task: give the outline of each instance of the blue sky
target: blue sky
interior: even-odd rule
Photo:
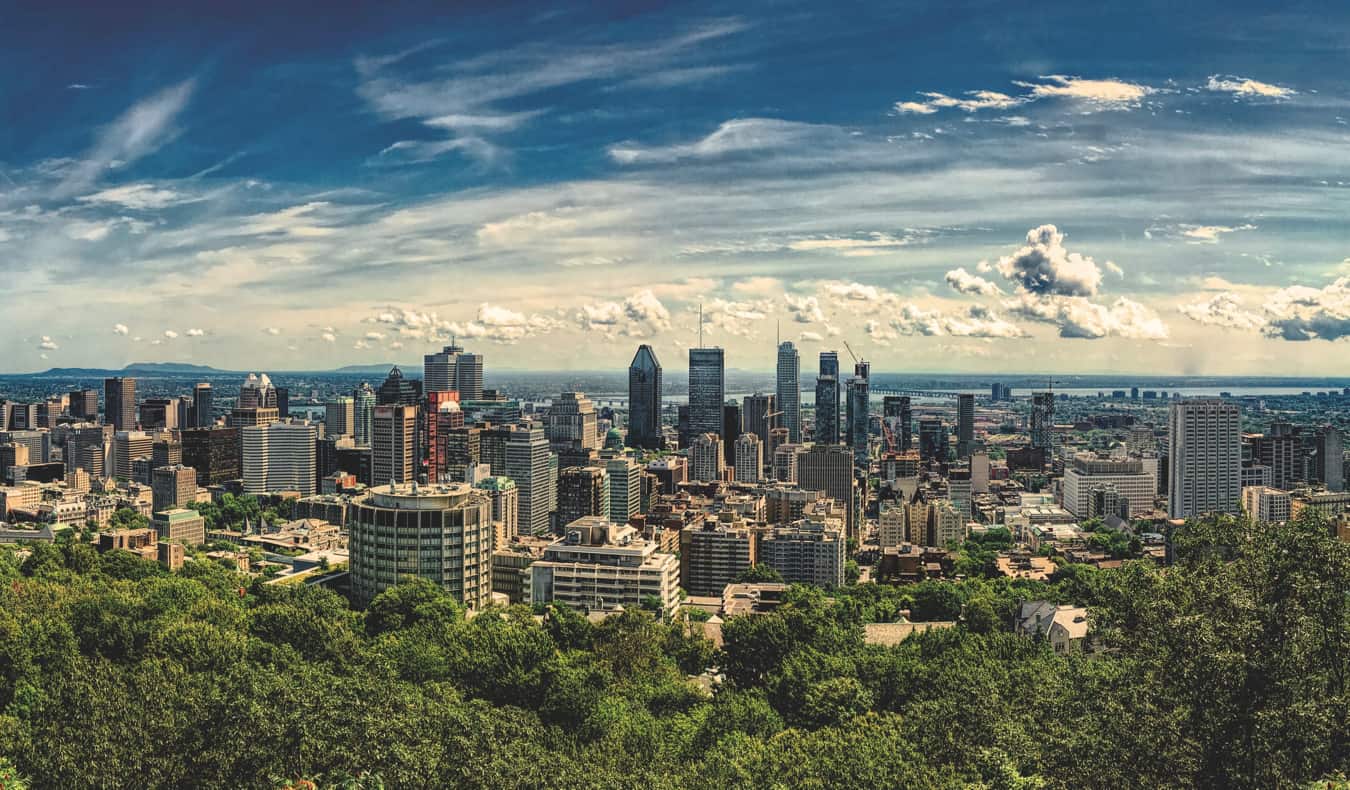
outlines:
[[[191,12],[172,6],[0,10],[0,44],[10,66],[0,83],[0,229],[4,369],[176,360],[239,368],[296,369],[415,357],[455,334],[501,367],[622,367],[638,342],[652,342],[668,367],[680,368],[703,304],[708,335],[738,368],[770,368],[776,331],[800,343],[807,358],[846,339],[883,369],[899,371],[1036,371],[1350,375],[1345,348],[1350,330],[1350,91],[1339,78],[1350,65],[1350,12],[1331,13],[1325,4],[1287,4],[1275,11],[1227,3],[969,3],[590,4],[570,11],[542,4],[389,4],[356,11],[317,4]]]

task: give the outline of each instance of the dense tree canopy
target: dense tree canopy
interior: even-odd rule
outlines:
[[[491,610],[472,617],[434,585],[410,580],[356,612],[340,596],[315,586],[254,584],[211,562],[192,562],[174,575],[124,552],[90,555],[81,544],[34,546],[26,560],[0,549],[0,781],[40,787],[298,787],[310,779],[320,787],[985,787],[989,788],[1300,787],[1349,769],[1350,552],[1311,514],[1287,526],[1256,525],[1227,519],[1188,525],[1175,536],[1176,564],[1165,569],[1134,560],[1117,570],[1066,569],[1050,584],[977,578],[893,588],[868,584],[823,591],[794,587],[774,614],[728,619],[720,652],[689,628],[634,609],[597,625],[565,608]],[[1091,606],[1097,653],[1064,655],[1010,632],[1016,602],[1034,597]],[[892,648],[864,644],[864,623],[893,620],[905,608],[915,620],[955,620],[958,627],[921,633]],[[726,680],[714,696],[689,679],[714,664]]]

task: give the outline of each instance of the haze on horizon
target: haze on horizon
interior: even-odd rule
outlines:
[[[681,369],[703,306],[707,343],[726,346],[729,368],[769,369],[776,332],[800,344],[805,371],[818,351],[849,343],[881,372],[1103,372],[1208,375],[1350,375],[1350,91],[1338,77],[1350,67],[1350,10],[1309,7],[1240,13],[1220,2],[1119,4],[1091,9],[1063,1],[1012,9],[971,2],[905,2],[839,14],[817,4],[691,4],[636,12],[617,3],[560,11],[541,4],[325,8],[325,25],[302,13],[260,23],[255,9],[153,10],[91,5],[59,20],[39,6],[9,11],[0,44],[18,67],[0,85],[11,113],[0,132],[0,312],[8,329],[0,343],[6,372],[174,360],[231,369],[311,370],[419,357],[454,337],[501,368],[621,369],[639,342],[651,342],[667,368]]]

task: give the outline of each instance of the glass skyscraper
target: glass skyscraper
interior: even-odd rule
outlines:
[[[725,400],[725,376],[724,351],[720,348],[690,348],[689,353],[689,433],[691,437],[706,433],[713,433],[719,437],[723,435],[723,408]]]
[[[835,444],[840,442],[839,418],[840,402],[839,371],[838,355],[836,351],[820,352],[819,363],[819,374],[816,380],[814,438],[816,443]]]
[[[777,402],[783,413],[783,425],[788,428],[790,443],[801,443],[800,388],[800,358],[797,350],[791,341],[784,341],[778,345],[776,375],[776,384]]]
[[[663,444],[661,420],[661,405],[662,369],[650,345],[642,344],[638,349],[630,365],[628,373],[629,397],[629,408],[627,446],[650,449],[660,449]]]

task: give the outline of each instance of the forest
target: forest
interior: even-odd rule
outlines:
[[[1046,585],[983,578],[900,587],[857,585],[826,591],[795,586],[778,611],[727,620],[720,650],[684,622],[664,622],[634,610],[597,623],[561,607],[493,609],[472,616],[432,584],[410,580],[360,611],[320,586],[262,584],[200,560],[173,574],[125,552],[99,553],[79,541],[0,550],[0,787],[402,788],[407,787],[724,788],[728,787],[1235,788],[1319,787],[1342,783],[1350,765],[1350,546],[1333,539],[1323,519],[1307,510],[1289,524],[1271,525],[1224,517],[1191,523],[1173,534],[1173,564],[1127,561],[1118,569],[1067,568]],[[1088,606],[1092,616],[1091,650],[1065,654],[1011,631],[1016,605],[1033,597]],[[864,644],[864,623],[893,620],[903,608],[916,620],[956,619],[957,627],[918,634],[891,648]],[[694,682],[711,667],[721,683]]]

